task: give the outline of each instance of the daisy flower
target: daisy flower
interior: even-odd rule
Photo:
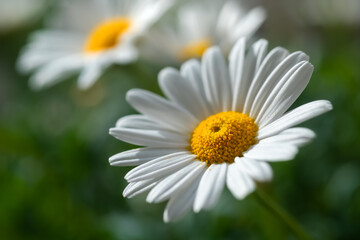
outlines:
[[[224,53],[228,53],[235,41],[241,37],[251,37],[265,20],[265,10],[261,7],[250,9],[233,0],[225,1],[204,1],[190,2],[180,7],[176,16],[175,21],[160,22],[160,26],[149,34],[149,44],[143,48],[148,49],[147,54],[152,57],[163,61],[181,62],[191,58],[200,58],[206,49],[213,45],[218,45]]]
[[[89,88],[95,82],[108,66],[115,63],[120,64],[126,64],[136,60],[138,53],[133,41],[143,35],[148,29],[171,5],[172,0],[117,0],[95,1],[78,0],[66,2],[58,16],[53,20],[50,28],[36,32],[32,35],[19,60],[19,69],[24,72],[36,71],[30,80],[30,85],[36,90],[53,84],[74,72],[80,72],[78,80],[78,86],[83,89]]]
[[[225,185],[237,199],[241,199],[254,191],[257,181],[268,181],[272,179],[272,170],[268,162],[292,160],[298,152],[298,148],[316,136],[310,129],[294,126],[332,109],[331,102],[324,100],[313,101],[286,112],[308,84],[314,67],[308,62],[308,56],[302,52],[289,53],[286,49],[279,47],[273,49],[267,54],[267,40],[259,40],[246,50],[246,39],[240,39],[230,52],[228,65],[219,47],[212,47],[205,52],[200,62],[194,59],[185,62],[182,66],[180,72],[172,68],[166,68],[159,73],[159,84],[168,100],[145,90],[136,89],[128,91],[126,99],[140,114],[130,115],[119,119],[115,128],[110,128],[110,134],[120,140],[145,147],[122,152],[109,158],[111,166],[137,166],[126,174],[125,178],[129,183],[123,193],[124,197],[133,197],[148,190],[147,202],[156,203],[168,200],[164,215],[164,222],[177,220],[192,208],[196,212],[214,207]]]

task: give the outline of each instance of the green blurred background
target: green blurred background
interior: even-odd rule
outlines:
[[[89,90],[81,91],[76,88],[75,77],[45,90],[34,92],[28,88],[28,76],[20,75],[15,68],[16,60],[30,33],[42,27],[49,8],[54,6],[46,2],[30,19],[13,25],[3,19],[0,30],[0,227],[1,239],[253,239],[295,239],[290,230],[251,195],[242,201],[236,201],[226,189],[215,209],[197,214],[189,213],[180,222],[163,224],[162,215],[165,204],[146,204],[144,195],[125,200],[121,194],[127,183],[123,178],[129,168],[110,167],[107,159],[114,154],[135,147],[112,138],[107,132],[120,117],[134,112],[124,100],[126,91],[136,86],[160,93],[157,83],[157,73],[162,67],[142,60],[127,66],[114,66]],[[256,36],[268,39],[271,47],[280,45],[293,51],[301,50],[307,53],[315,67],[311,82],[293,107],[316,99],[328,99],[334,104],[334,110],[302,125],[313,129],[318,137],[310,144],[302,149],[293,161],[272,164],[275,179],[270,183],[260,186],[299,221],[314,239],[359,239],[360,231],[360,22],[350,23],[342,21],[311,23],[307,20],[308,16],[294,12],[294,6],[288,1],[264,1],[268,14],[268,19]]]

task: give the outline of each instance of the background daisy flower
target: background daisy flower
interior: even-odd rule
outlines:
[[[30,80],[31,87],[39,89],[53,84],[74,72],[81,72],[78,81],[78,86],[83,89],[89,88],[96,81],[106,68],[115,63],[120,64],[126,64],[135,61],[138,55],[138,51],[133,41],[143,35],[154,22],[168,9],[172,2],[167,0],[120,0],[90,1],[78,0],[65,2],[58,16],[53,18],[47,29],[35,32],[31,37],[28,44],[23,51],[18,62],[19,70],[26,72],[34,72]]]
[[[149,190],[146,200],[150,203],[157,203],[168,200],[164,215],[164,222],[177,220],[192,208],[196,213],[203,209],[210,209],[216,204],[225,184],[236,199],[242,199],[255,190],[257,181],[269,181],[272,177],[272,170],[268,162],[286,161],[294,158],[299,148],[316,136],[310,129],[294,126],[332,109],[332,104],[324,99],[308,103],[286,112],[302,92],[310,79],[314,67],[308,62],[308,56],[302,52],[289,53],[285,48],[277,47],[267,53],[267,40],[259,40],[246,50],[246,39],[240,39],[232,49],[227,63],[219,47],[212,47],[205,52],[201,61],[189,60],[182,65],[180,72],[171,68],[166,68],[159,73],[159,84],[168,100],[144,90],[130,90],[125,99],[141,114],[127,116],[118,120],[116,127],[110,129],[110,134],[123,141],[145,147],[122,152],[110,158],[110,164],[116,166],[138,166],[126,174],[125,178],[129,183],[122,194],[126,197],[132,197]]]
[[[251,37],[264,21],[266,16],[265,11],[262,7],[249,8],[237,1],[232,0],[222,1],[210,1],[194,1],[181,5],[176,15],[175,19],[164,22],[150,33],[148,46],[144,47],[148,49],[147,54],[153,58],[157,59],[161,62],[170,61],[177,63],[192,58],[199,58],[207,48],[213,45],[218,45],[224,53],[228,53],[235,41],[241,37]]]

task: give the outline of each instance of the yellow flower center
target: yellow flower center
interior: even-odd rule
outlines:
[[[211,42],[210,39],[208,39],[204,38],[206,39],[201,39],[188,44],[182,48],[181,49],[179,53],[179,55],[180,59],[184,60],[192,58],[199,58],[202,56],[206,49],[210,47],[211,46]]]
[[[109,49],[115,47],[119,41],[120,36],[126,32],[130,28],[131,22],[129,18],[112,18],[101,23],[94,28],[89,35],[86,42],[84,49],[85,52],[90,53],[96,52]]]
[[[211,116],[201,122],[194,130],[190,139],[190,149],[192,153],[196,155],[199,160],[207,163],[208,164],[233,163],[236,156],[241,157],[243,152],[247,150],[258,141],[256,139],[258,128],[253,119],[246,114],[232,111],[227,112],[221,112]]]

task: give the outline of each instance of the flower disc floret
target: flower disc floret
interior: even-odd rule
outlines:
[[[192,58],[201,58],[201,57],[206,50],[212,45],[212,43],[210,39],[205,38],[187,44],[187,45],[181,48],[179,54],[180,59],[184,60]]]
[[[130,19],[126,18],[114,18],[105,21],[96,26],[91,32],[89,36],[85,45],[85,52],[96,52],[113,48],[117,45],[120,37],[123,34],[128,30],[131,24]]]
[[[243,152],[247,150],[258,141],[256,139],[258,127],[252,118],[250,118],[247,114],[231,111],[227,112],[221,112],[211,116],[204,120],[196,127],[191,136],[190,141],[190,149],[193,154],[197,155],[197,159],[208,164],[234,163],[235,157],[241,157]]]

